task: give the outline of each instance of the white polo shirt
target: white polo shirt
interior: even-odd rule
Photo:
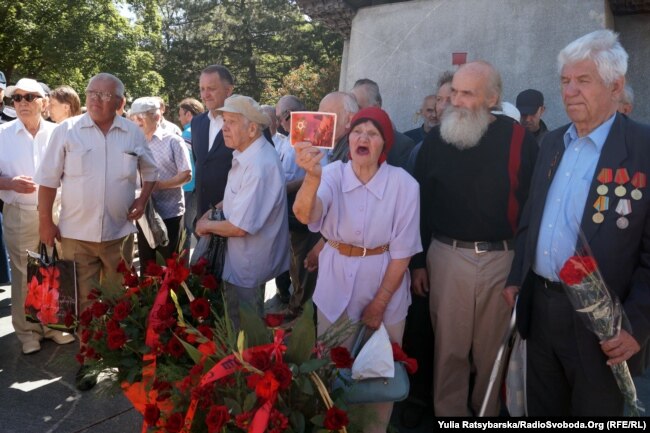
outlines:
[[[40,166],[35,177],[36,183],[52,188],[62,187],[61,209],[59,227],[62,237],[91,242],[103,242],[120,238],[136,231],[134,223],[128,220],[129,208],[134,201],[139,167],[143,181],[155,181],[157,177],[156,165],[143,133],[136,124],[119,116],[115,117],[108,134],[104,135],[87,113],[66,120],[55,129],[43,159],[48,162]]]

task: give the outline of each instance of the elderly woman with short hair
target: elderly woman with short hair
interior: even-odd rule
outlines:
[[[298,143],[297,164],[307,172],[294,204],[294,212],[300,221],[309,225],[310,231],[319,231],[328,240],[319,257],[319,274],[313,299],[318,309],[318,335],[323,334],[330,326],[347,321],[361,322],[371,329],[377,329],[383,323],[392,341],[401,344],[407,311],[411,301],[408,265],[411,257],[422,250],[419,231],[419,188],[417,182],[403,169],[389,165],[385,161],[394,139],[392,123],[384,111],[376,107],[369,107],[359,111],[352,119],[349,136],[350,162],[336,161],[321,169],[320,160],[324,154],[309,143]],[[365,432],[385,432],[392,412],[392,403],[379,403],[372,405],[377,414],[376,422],[366,428]],[[348,338],[344,345],[351,348],[353,338]]]
[[[60,123],[69,117],[73,117],[82,114],[80,98],[77,93],[72,87],[65,85],[58,87],[49,94],[49,107],[50,119],[56,123]]]
[[[131,107],[130,113],[134,121],[144,133],[148,146],[152,152],[159,171],[159,177],[151,197],[154,207],[164,222],[168,233],[169,245],[153,248],[149,245],[141,228],[138,223],[138,249],[140,261],[140,273],[144,275],[148,262],[156,260],[156,252],[160,253],[164,258],[169,258],[178,248],[183,227],[183,217],[185,212],[184,195],[181,186],[191,180],[191,171],[189,151],[179,135],[163,130],[160,126],[161,115],[159,102],[154,97],[143,97],[135,100]]]

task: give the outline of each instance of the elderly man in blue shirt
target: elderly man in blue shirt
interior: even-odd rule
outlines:
[[[224,120],[223,132],[226,147],[234,150],[231,170],[228,175],[223,202],[216,206],[223,209],[225,221],[212,221],[208,219],[209,211],[197,222],[196,233],[201,236],[212,233],[228,238],[224,268],[222,276],[230,316],[237,328],[239,324],[238,312],[239,304],[250,304],[261,316],[263,312],[263,293],[265,283],[289,268],[289,241],[285,178],[279,156],[273,147],[264,137],[263,131],[271,121],[255,100],[247,96],[233,95],[225,100],[224,106],[218,109]]]

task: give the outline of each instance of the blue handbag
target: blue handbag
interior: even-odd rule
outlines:
[[[340,369],[338,374],[333,383],[333,390],[344,389],[344,400],[349,404],[379,403],[382,402],[393,402],[405,400],[409,394],[410,384],[407,371],[402,362],[395,361],[394,370],[394,377],[390,378],[383,378],[383,377],[363,379],[352,379],[351,374],[351,369]],[[360,350],[366,334],[367,329],[364,325],[359,331],[352,349],[352,356],[356,357]]]

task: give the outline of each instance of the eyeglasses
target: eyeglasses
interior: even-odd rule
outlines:
[[[289,120],[291,116],[291,111],[289,110],[285,110],[279,115],[281,116],[276,116],[277,120],[280,121],[284,120],[285,121],[289,121]]]
[[[21,102],[23,99],[30,103],[37,99],[42,98],[41,96],[32,94],[23,95],[19,94],[15,94],[11,96],[11,99],[15,102]]]
[[[86,93],[86,98],[92,100],[96,100],[101,99],[101,101],[105,102],[109,102],[112,98],[114,95],[111,93],[107,92],[103,92],[88,90],[86,90],[85,95]]]

